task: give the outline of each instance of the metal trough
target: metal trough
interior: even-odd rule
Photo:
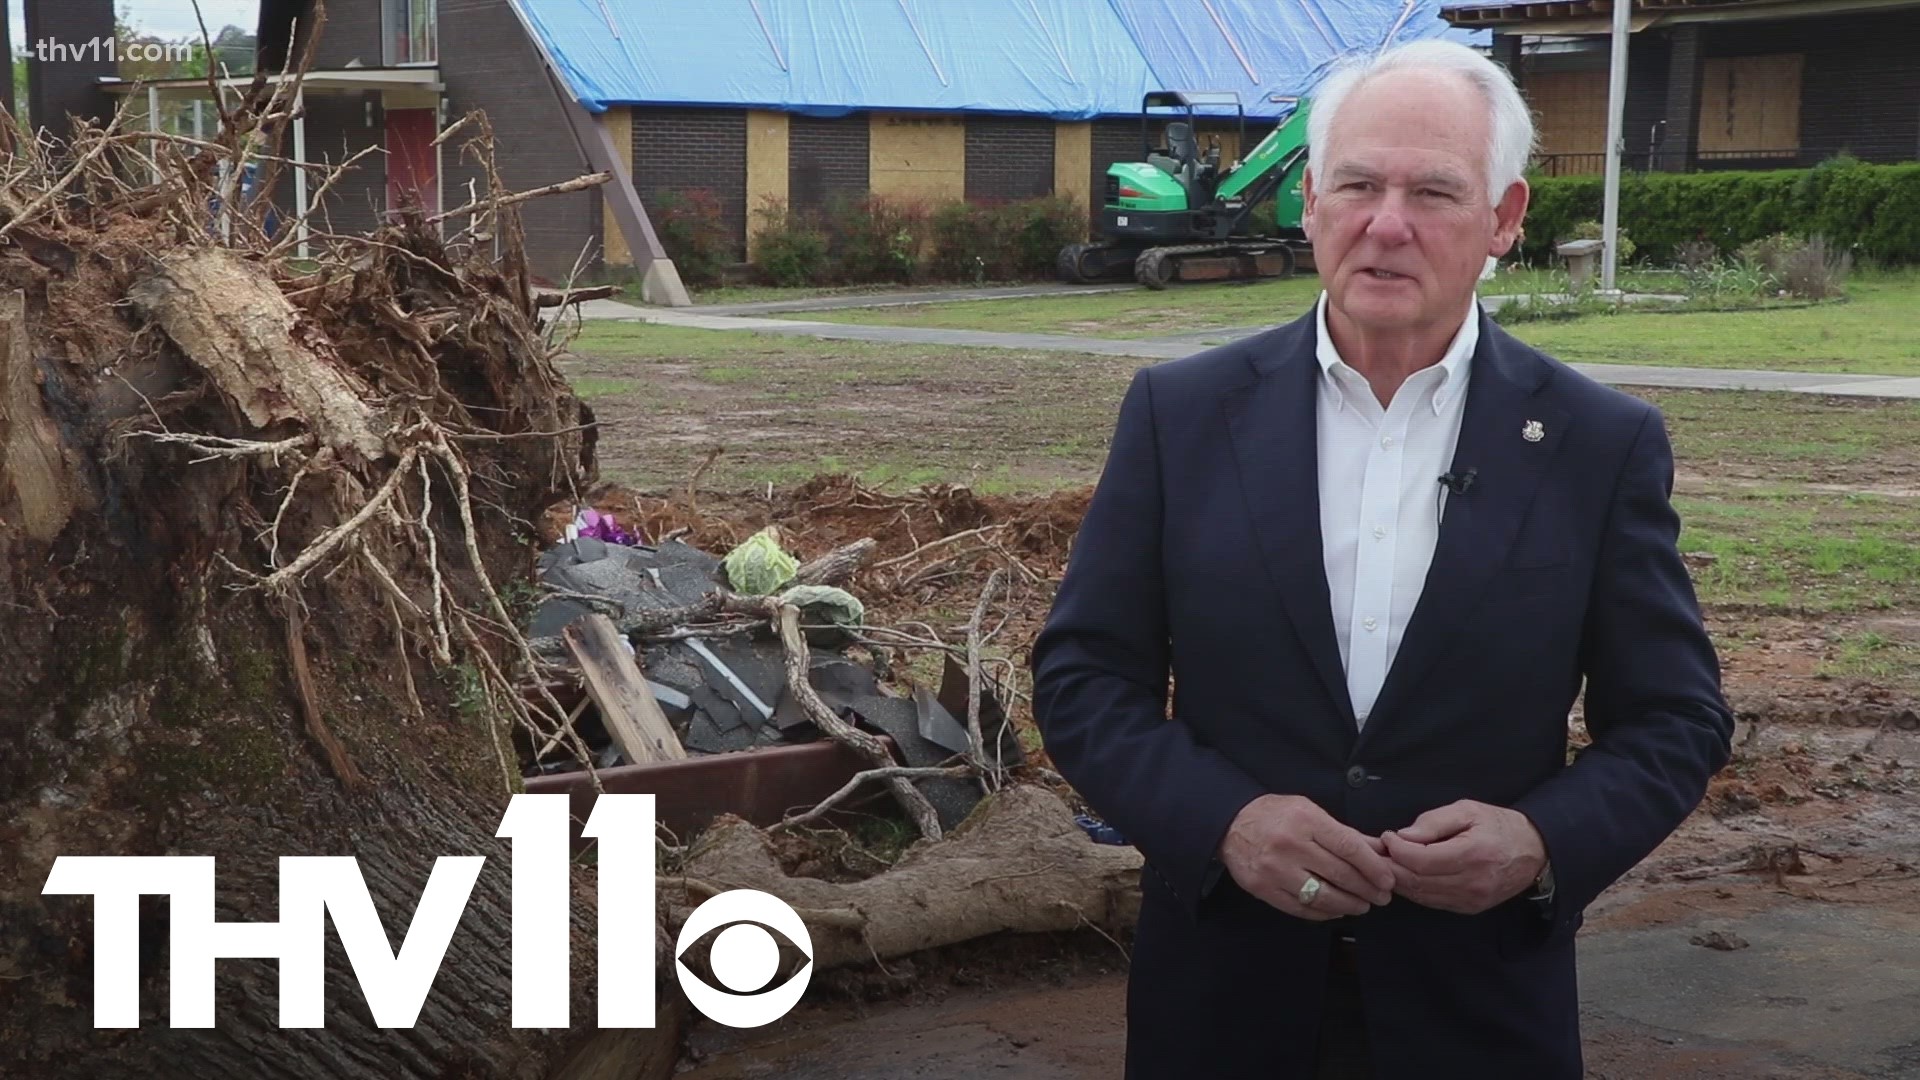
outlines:
[[[762,828],[776,823],[789,813],[810,809],[842,786],[868,763],[848,747],[824,739],[816,742],[694,757],[680,761],[627,765],[597,770],[604,791],[656,795],[656,820],[683,838],[703,829],[722,814],[733,813]],[[565,793],[571,796],[571,837],[576,849],[586,846],[580,832],[597,796],[587,773],[580,771],[525,778],[527,793]],[[885,794],[885,785],[875,784],[842,806],[849,810]],[[893,741],[881,736],[891,753]]]

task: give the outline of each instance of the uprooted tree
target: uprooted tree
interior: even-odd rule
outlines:
[[[685,1005],[664,993],[657,1029],[595,1031],[592,873],[574,869],[571,1031],[511,1027],[509,849],[494,835],[507,795],[520,788],[515,739],[580,745],[505,597],[529,575],[541,509],[578,498],[596,476],[594,419],[554,367],[560,345],[525,272],[516,204],[495,173],[484,116],[459,121],[490,190],[441,229],[415,209],[368,237],[332,237],[316,265],[287,262],[288,235],[266,235],[261,208],[234,207],[233,165],[272,157],[298,81],[257,86],[211,141],[87,125],[59,155],[9,130],[15,150],[0,167],[0,712],[0,1075],[40,1077],[522,1077],[667,1075]],[[328,937],[326,1029],[280,1030],[274,961],[222,961],[214,1029],[168,1028],[165,903],[142,901],[141,1028],[94,1029],[92,903],[39,894],[57,855],[218,855],[218,919],[276,922],[280,855],[353,855],[396,944],[438,855],[490,855],[418,1024],[402,1031],[376,1027],[337,940]],[[709,890],[751,886],[787,896],[816,929],[824,965],[863,962],[994,932],[1130,923],[1138,856],[1088,844],[1053,795],[1014,787],[987,801],[962,831],[871,881],[838,886],[783,875],[758,830],[728,822],[685,859],[658,940]],[[761,613],[799,649],[791,608]],[[912,786],[881,776],[912,807]]]
[[[215,218],[209,207],[234,205],[227,164],[264,154],[288,119],[291,90],[265,86],[205,144],[108,125],[86,128],[58,154],[14,131],[0,187],[0,627],[0,1074],[24,1076],[539,1076],[606,1055],[608,1034],[591,1031],[592,949],[575,950],[575,1032],[511,1028],[506,847],[492,835],[514,779],[510,724],[546,724],[557,711],[525,700],[525,663],[500,590],[525,572],[530,516],[593,477],[591,416],[556,372],[520,254],[517,214],[497,185],[461,232],[445,239],[417,212],[369,237],[332,244],[317,267],[288,263],[283,238],[261,232],[262,206]],[[165,904],[142,906],[142,1028],[93,1030],[91,902],[38,895],[56,855],[219,855],[219,919],[275,922],[279,855],[355,855],[387,925],[404,928],[437,854],[491,857],[416,1028],[376,1029],[336,942],[329,947],[327,1029],[280,1031],[273,961],[223,961],[214,1030],[166,1027]],[[576,936],[591,941],[590,891],[584,878],[573,908]],[[475,118],[466,149],[491,161],[484,121]],[[506,256],[481,258],[475,232],[498,234]],[[649,1051],[642,1032],[625,1034],[628,1059]]]

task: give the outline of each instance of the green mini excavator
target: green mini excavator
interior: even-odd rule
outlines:
[[[1245,112],[1236,92],[1156,91],[1144,96],[1141,111],[1145,162],[1115,162],[1106,172],[1100,239],[1063,248],[1057,258],[1061,278],[1077,283],[1132,278],[1149,288],[1162,289],[1176,281],[1221,280],[1290,276],[1304,259],[1310,266],[1311,250],[1300,227],[1303,204],[1300,182],[1307,162],[1307,101],[1298,99],[1295,109],[1240,160],[1223,165],[1217,136],[1203,153],[1195,129],[1199,109],[1231,107],[1237,116],[1244,148]],[[1255,235],[1253,210],[1268,199],[1276,200],[1272,234]],[[1153,145],[1152,123],[1168,109],[1184,111],[1185,118],[1165,121],[1162,146]]]

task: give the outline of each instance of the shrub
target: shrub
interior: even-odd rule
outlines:
[[[1001,215],[1013,238],[1013,264],[1010,269],[1017,274],[1051,273],[1055,267],[1058,254],[1063,247],[1086,239],[1088,218],[1085,210],[1071,196],[1050,196],[1010,203],[1000,208]]]
[[[1773,294],[1779,288],[1775,276],[1759,265],[1745,261],[1723,262],[1716,260],[1701,266],[1682,269],[1682,279],[1687,296],[1712,300],[1737,297],[1758,297]]]
[[[664,192],[651,199],[649,208],[654,227],[664,250],[687,285],[696,287],[719,284],[723,267],[735,260],[734,238],[725,221],[720,201],[711,190],[691,189],[683,192]]]
[[[768,197],[755,212],[761,223],[754,233],[755,264],[764,280],[769,284],[792,287],[822,284],[830,272],[829,244],[825,232],[808,216],[792,210],[784,200]]]
[[[1851,254],[1843,250],[1834,250],[1824,237],[1805,239],[1782,233],[1744,244],[1737,253],[1739,263],[1768,278],[1767,288],[1807,299],[1824,299],[1839,295],[1844,291],[1844,281],[1852,265]]]
[[[1719,249],[1711,241],[1701,240],[1688,240],[1675,245],[1672,262],[1683,271],[1696,271],[1712,267],[1720,258]]]
[[[1781,273],[1788,254],[1805,246],[1805,242],[1790,234],[1783,232],[1748,242],[1740,246],[1735,256],[1738,261],[1749,265],[1777,278]]]
[[[1594,219],[1577,224],[1570,235],[1559,238],[1559,241],[1583,239],[1598,240],[1604,239],[1604,224]],[[1624,227],[1617,227],[1616,232],[1618,246],[1617,263],[1624,264],[1630,260],[1637,249],[1635,244]]]
[[[1248,227],[1251,234],[1255,236],[1273,236],[1278,234],[1280,230],[1277,217],[1278,198],[1268,198],[1255,206],[1250,212]]]
[[[1920,164],[1874,165],[1840,157],[1810,169],[1758,172],[1652,173],[1622,177],[1620,216],[1630,228],[1641,252],[1659,262],[1675,261],[1683,244],[1711,244],[1723,252],[1780,233],[1826,236],[1830,246],[1890,264],[1920,262]],[[1603,183],[1600,177],[1543,178],[1535,182],[1527,222],[1526,253],[1533,261],[1544,261],[1557,241],[1568,237],[1581,223],[1601,216]]]
[[[922,276],[925,250],[931,234],[931,210],[924,202],[869,195],[856,201],[838,201],[828,213],[828,233],[833,260],[839,275],[851,282],[914,282]]]
[[[930,279],[972,283],[1052,274],[1060,248],[1086,238],[1085,213],[1072,198],[1050,197],[993,204],[946,200],[935,203],[870,196],[834,206],[825,225],[770,198],[757,213],[762,222],[755,234],[755,261],[764,280],[778,284],[914,282]]]
[[[1782,287],[1793,296],[1818,300],[1840,295],[1844,290],[1844,281],[1851,268],[1851,254],[1843,250],[1832,251],[1824,237],[1816,236],[1784,254],[1776,277]]]
[[[939,279],[977,283],[1002,277],[1010,260],[1008,238],[1001,233],[994,208],[958,201],[942,203],[933,213],[932,223],[934,252],[930,272]]]

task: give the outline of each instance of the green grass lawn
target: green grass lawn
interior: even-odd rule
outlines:
[[[1675,498],[1683,523],[1681,551],[1707,553],[1715,560],[1694,570],[1703,601],[1822,613],[1914,608],[1920,603],[1920,500],[1857,494],[1809,493],[1788,488],[1769,491],[1726,491]]]
[[[883,295],[904,290],[905,286],[870,285],[848,286],[787,287],[746,285],[742,286],[719,286],[690,290],[691,299],[699,306],[808,299],[825,296],[854,296]]]
[[[814,321],[1071,334],[1113,338],[1135,338],[1278,323],[1305,313],[1320,294],[1320,280],[1311,273],[1291,279],[1177,286],[1161,293],[1144,289],[1087,296],[1054,296],[795,313],[785,317]],[[1501,269],[1495,280],[1482,284],[1483,295],[1549,293],[1567,289],[1565,274],[1516,267]],[[1621,276],[1621,284],[1628,289],[1663,292],[1676,291],[1674,275],[1630,270]]]
[[[1920,376],[1920,271],[1860,273],[1853,277],[1846,300],[1771,310],[1708,312],[1625,311],[1562,321],[1531,321],[1511,326],[1514,335],[1565,360],[1596,363],[1870,373]],[[1137,290],[1087,296],[1056,296],[812,312],[791,317],[813,321],[1083,335],[1107,338],[1146,338],[1280,323],[1306,313],[1319,293],[1318,278],[1307,276],[1287,280],[1180,286],[1164,291]],[[1505,271],[1482,287],[1483,295],[1534,293],[1558,288],[1556,276],[1524,269]],[[1672,274],[1632,271],[1621,278],[1628,289],[1667,292],[1679,288]],[[1202,335],[1195,348],[1211,343]]]
[[[1859,274],[1849,283],[1847,300],[1800,307],[1760,311],[1686,313],[1629,312],[1557,322],[1529,322],[1512,327],[1515,335],[1559,358],[1575,362],[1864,373],[1920,376],[1920,272]]]
[[[1089,483],[1099,475],[1117,402],[1139,360],[1074,354],[848,342],[601,322],[583,330],[565,372],[604,423],[600,452],[605,476],[655,490],[682,484],[715,445],[726,448],[705,482],[723,490],[792,483],[822,472],[847,472],[892,491],[930,482],[967,482],[986,492],[1036,492]],[[1703,600],[1767,610],[1837,613],[1920,608],[1920,402],[1741,391],[1647,389],[1634,391],[1662,407],[1675,446],[1683,550],[1716,556],[1695,571]],[[1847,662],[1864,670],[1887,663],[1893,654],[1866,641]]]
[[[1194,285],[1159,291],[1140,288],[1111,293],[1035,297],[796,313],[791,318],[873,325],[896,325],[1080,335],[1111,338],[1142,338],[1210,329],[1267,324],[1288,320],[1308,310],[1320,292],[1319,279],[1308,276],[1280,280]]]
[[[1759,481],[1852,486],[1867,490],[1920,490],[1920,401],[1812,396],[1802,394],[1644,388],[1633,392],[1658,404],[1666,418],[1681,469],[1714,480]]]

